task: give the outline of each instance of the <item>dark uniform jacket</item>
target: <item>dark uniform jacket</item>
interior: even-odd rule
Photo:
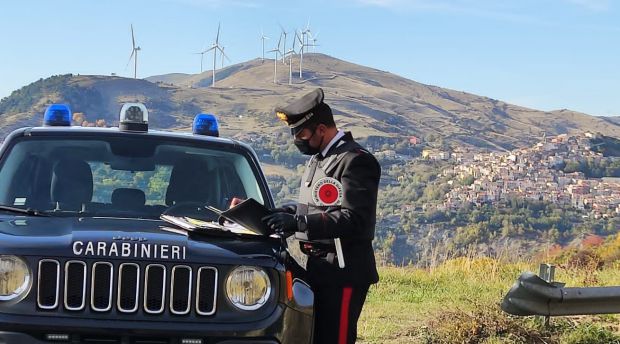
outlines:
[[[297,215],[307,215],[307,236],[310,241],[328,239],[340,238],[342,246],[345,264],[344,268],[339,267],[337,261],[310,256],[307,265],[308,277],[312,285],[366,285],[378,282],[378,277],[372,244],[375,231],[377,194],[381,171],[379,164],[373,155],[356,143],[349,132],[332,146],[324,158],[320,153],[312,157],[302,178],[299,203],[297,209]],[[335,204],[327,206],[322,202],[317,203],[317,188],[321,183],[321,179],[330,180],[329,177],[337,180],[341,187],[340,193],[341,199]]]

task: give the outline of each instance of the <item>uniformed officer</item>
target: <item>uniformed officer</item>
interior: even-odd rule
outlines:
[[[285,207],[263,219],[270,228],[279,233],[299,232],[295,236],[302,238],[301,249],[307,256],[307,277],[315,294],[315,321],[314,342],[323,344],[338,343],[354,343],[357,335],[357,322],[370,285],[379,282],[372,245],[375,230],[377,194],[381,168],[374,156],[355,142],[350,132],[343,132],[336,127],[330,107],[324,103],[324,91],[319,88],[307,94],[290,105],[276,108],[276,115],[289,126],[294,137],[294,143],[302,154],[312,155],[302,178],[298,204],[294,206]]]

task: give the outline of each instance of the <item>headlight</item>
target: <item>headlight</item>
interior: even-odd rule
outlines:
[[[271,293],[271,287],[269,278],[264,269],[258,267],[244,266],[239,266],[230,272],[226,281],[226,294],[229,301],[236,307],[243,310],[256,310],[263,306],[267,301]]]
[[[7,301],[15,299],[23,295],[29,287],[31,278],[30,270],[24,260],[18,257],[10,255],[2,255],[0,258],[0,301]]]

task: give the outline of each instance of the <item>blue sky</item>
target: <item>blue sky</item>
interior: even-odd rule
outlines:
[[[234,64],[261,55],[260,28],[272,39],[266,42],[269,49],[276,45],[280,23],[288,30],[304,27],[309,18],[312,31],[318,32],[319,51],[349,61],[391,72],[420,82],[469,92],[543,110],[566,108],[597,115],[620,115],[620,1],[608,0],[332,0],[293,1],[267,0],[91,0],[15,1],[0,4],[0,97],[8,96],[12,91],[40,78],[63,73],[132,75],[132,69],[126,66],[131,51],[130,24],[134,25],[137,42],[142,48],[139,58],[138,77],[176,72],[197,73],[200,67],[199,55],[191,55],[213,42],[218,23],[222,24],[221,40]]]

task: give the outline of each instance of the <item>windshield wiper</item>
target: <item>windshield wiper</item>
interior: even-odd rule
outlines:
[[[39,210],[29,208],[27,209],[3,205],[0,205],[0,211],[5,211],[23,214],[30,216],[50,216],[50,214]]]

